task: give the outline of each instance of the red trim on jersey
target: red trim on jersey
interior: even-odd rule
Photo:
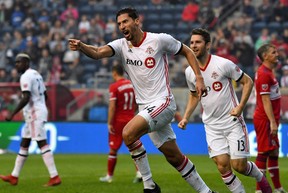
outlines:
[[[211,54],[209,54],[207,63],[205,64],[204,68],[199,67],[201,71],[205,71],[208,66],[208,65],[210,62],[211,58]]]
[[[242,126],[243,132],[244,133],[247,144],[246,149],[245,148],[246,152],[249,152],[249,135],[248,135],[245,122],[242,116],[241,116],[239,117],[238,118],[238,119],[240,122]]]
[[[233,86],[231,82],[231,80],[229,77],[229,83],[228,81],[229,86],[229,90],[231,95],[232,103],[233,101],[233,106],[236,107],[237,105],[237,104],[233,90]]]
[[[164,110],[170,103],[170,98],[167,97],[166,100],[166,102],[164,103],[158,108],[150,114],[152,118],[154,118]]]
[[[143,38],[142,39],[138,45],[132,45],[135,47],[140,47],[142,43],[143,43],[146,38],[147,34],[147,32],[144,32],[143,34]]]
[[[229,77],[229,86],[233,105],[235,108],[237,105],[237,101],[235,97],[234,92],[233,86],[231,82],[231,80]],[[245,135],[246,142],[250,141],[248,139],[248,135],[245,128],[246,128],[245,123],[242,116],[239,116],[238,119],[239,121],[242,126],[243,132]],[[248,143],[245,150],[246,150],[247,153],[249,150],[249,144]]]
[[[165,74],[166,82],[166,86],[168,91],[169,97],[171,94],[170,85],[169,76],[169,72],[168,68],[169,64],[167,59],[167,55],[165,54],[164,53],[163,57],[165,69]]]

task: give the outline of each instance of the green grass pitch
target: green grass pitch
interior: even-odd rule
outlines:
[[[101,155],[97,154],[91,155],[82,154],[74,155],[64,155],[56,154],[55,157],[57,168],[62,179],[62,185],[55,187],[50,187],[46,188],[42,186],[49,180],[47,171],[40,155],[30,155],[24,166],[20,176],[18,186],[13,186],[0,180],[0,192],[3,193],[143,193],[143,188],[142,183],[136,184],[132,183],[135,173],[135,167],[129,155],[119,155],[113,181],[111,184],[102,183],[97,180],[106,173],[106,165],[107,155]],[[160,155],[148,155],[154,180],[160,185],[163,193],[188,193],[195,192],[181,177],[177,171],[166,162],[164,156]],[[189,157],[196,166],[197,170],[208,185],[209,186],[220,193],[230,193],[222,181],[214,163],[207,155],[199,156],[189,155]],[[12,172],[16,154],[5,154],[0,156],[0,174],[8,174]],[[288,189],[288,158],[280,158],[279,162],[280,166],[281,181],[284,188]],[[237,174],[245,186],[247,193],[255,193],[255,179]],[[255,160],[255,157],[250,160]]]

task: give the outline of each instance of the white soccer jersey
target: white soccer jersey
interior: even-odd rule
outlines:
[[[167,53],[177,54],[182,48],[182,43],[175,39],[171,36],[163,33],[159,34],[147,32],[144,33],[143,41],[137,46],[133,46],[130,41],[128,41],[124,38],[113,41],[107,44],[115,51],[115,56],[120,58],[124,67],[124,68],[132,82],[135,91],[136,97],[136,102],[139,104],[147,104],[152,102],[158,99],[168,97],[173,97],[172,93],[170,89],[170,85],[168,71],[168,62]]]
[[[204,110],[202,117],[204,123],[210,127],[218,130],[222,129],[231,128],[236,123],[230,115],[230,111],[239,104],[237,97],[232,84],[232,79],[239,80],[244,74],[242,70],[236,65],[231,61],[221,57],[214,55],[210,55],[208,62],[203,70],[200,68],[206,86],[208,91],[208,95],[201,98],[201,103]],[[195,75],[191,67],[187,67],[185,71],[186,78],[188,86],[191,91],[195,91],[196,80]]]
[[[31,94],[29,103],[23,108],[23,113],[26,121],[28,121],[28,122],[33,120],[40,119],[44,121],[47,121],[47,109],[45,101],[44,91],[46,91],[46,88],[43,82],[42,76],[35,70],[31,69],[27,69],[21,76],[20,81],[21,91],[30,91],[30,95]]]

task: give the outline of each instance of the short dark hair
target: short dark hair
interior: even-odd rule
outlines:
[[[128,7],[124,8],[118,11],[116,15],[116,22],[118,17],[119,16],[123,14],[126,14],[127,13],[129,17],[130,17],[135,20],[135,19],[139,18],[139,14],[138,14],[137,10],[131,7]]]
[[[197,28],[192,30],[192,34],[190,35],[198,35],[202,36],[205,42],[206,43],[211,42],[211,38],[210,33],[208,30],[201,28]]]
[[[121,64],[116,64],[112,66],[112,71],[115,71],[118,75],[123,76],[124,74],[124,70]]]
[[[264,58],[263,59],[263,54],[267,52],[269,49],[269,48],[273,47],[274,48],[276,47],[272,44],[267,43],[265,44],[264,44],[261,46],[260,47],[257,51],[257,54],[261,61],[263,62]]]

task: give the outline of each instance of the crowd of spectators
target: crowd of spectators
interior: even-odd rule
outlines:
[[[89,87],[89,83],[93,83],[91,87],[95,86],[93,79],[110,74],[110,64],[118,61],[107,59],[96,61],[92,60],[77,52],[73,52],[68,49],[67,40],[72,37],[80,39],[84,42],[98,46],[103,45],[116,38],[123,37],[119,34],[115,17],[115,12],[126,3],[127,6],[132,5],[140,9],[141,19],[143,30],[151,31],[149,27],[158,21],[149,20],[149,16],[161,10],[168,10],[166,14],[173,14],[172,20],[166,22],[175,25],[172,35],[189,45],[189,33],[193,27],[204,27],[210,30],[213,38],[211,52],[229,59],[233,61],[252,77],[259,64],[255,51],[264,43],[271,42],[279,48],[279,64],[275,72],[282,87],[288,87],[288,61],[287,57],[288,51],[288,0],[195,0],[155,0],[147,1],[135,0],[131,1],[125,0],[121,1],[109,0],[27,0],[0,0],[0,82],[17,82],[19,77],[14,67],[14,56],[20,52],[26,52],[31,56],[32,67],[40,72],[47,83],[61,84],[71,88]],[[171,72],[171,87],[185,87],[184,71],[187,64],[177,57],[171,56],[170,62]],[[173,8],[180,7],[180,11],[171,13]],[[100,85],[108,87],[109,83]],[[180,35],[185,31],[183,39]],[[167,32],[161,28],[160,32]]]
[[[80,1],[68,0],[0,0],[0,23],[1,27],[0,56],[1,82],[15,81],[14,75],[15,71],[13,59],[18,52],[25,52],[31,55],[32,67],[38,70],[42,75],[46,82],[63,84],[72,87],[85,86],[89,78],[93,78],[93,74],[86,75],[89,71],[105,73],[109,73],[109,63],[116,62],[111,60],[95,62],[88,59],[76,52],[71,52],[67,46],[67,38],[76,37],[90,44],[101,45],[119,37],[115,20],[115,15],[95,11],[91,13],[81,11],[81,7],[87,6],[91,7],[100,6],[116,6],[117,2],[113,0],[84,0]],[[241,2],[228,0],[192,0],[182,1],[172,0],[168,1],[162,0],[152,0],[146,5],[158,7],[170,5],[183,4],[183,10],[177,14],[182,18],[177,22],[187,24],[187,28],[200,27],[205,27],[212,31],[213,38],[212,53],[228,58],[243,68],[249,75],[253,77],[258,64],[255,55],[255,51],[262,43],[271,42],[278,46],[280,55],[280,62],[276,72],[279,82],[283,73],[282,68],[287,65],[288,43],[288,27],[283,24],[288,21],[288,6],[287,0],[263,0],[259,1],[245,0]],[[184,86],[178,78],[183,72],[184,66],[171,58],[172,67],[177,66],[175,72],[172,76],[172,86]],[[221,16],[225,15],[232,6],[238,4],[237,10],[237,18],[230,14],[220,22]],[[141,17],[145,29],[152,22],[146,23],[145,19],[149,12],[145,12]],[[277,22],[282,27],[269,28],[268,24]],[[254,24],[264,23],[263,27],[255,29]],[[85,70],[86,63],[89,68]],[[189,32],[186,37],[189,38]]]
[[[242,68],[248,74],[253,78],[256,69],[259,65],[260,61],[256,56],[256,51],[263,43],[272,43],[277,46],[279,53],[279,63],[275,72],[279,83],[284,73],[284,69],[287,69],[288,61],[287,55],[288,53],[288,0],[268,0],[254,1],[250,0],[236,1],[218,0],[212,1],[206,0],[200,1],[194,0],[190,0],[183,9],[182,16],[182,20],[194,27],[196,22],[200,26],[204,26],[212,31],[212,35],[213,39],[211,52],[231,60]],[[233,9],[233,5],[237,6],[237,2],[240,3],[239,9],[237,8],[233,14],[225,18],[224,22],[222,22],[221,17],[230,11],[227,8]],[[284,84],[281,84],[282,87],[288,87]]]

